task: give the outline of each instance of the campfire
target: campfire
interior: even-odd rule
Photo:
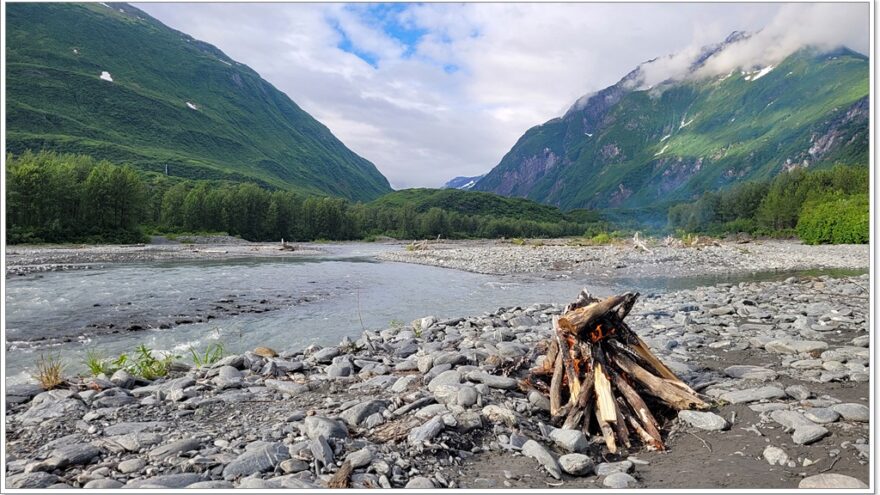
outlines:
[[[588,436],[594,433],[602,436],[609,451],[616,454],[620,445],[631,448],[633,436],[650,450],[665,450],[656,414],[687,409],[705,409],[710,406],[698,397],[697,393],[679,378],[653,354],[643,340],[624,322],[639,294],[628,293],[598,300],[584,290],[575,302],[568,305],[562,315],[553,319],[553,335],[546,343],[547,352],[542,365],[531,370],[524,385],[534,388],[549,396],[551,423],[564,429],[580,429]]]

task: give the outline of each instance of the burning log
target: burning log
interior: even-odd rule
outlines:
[[[568,305],[562,315],[553,319],[553,336],[547,341],[545,358],[541,366],[532,369],[524,384],[548,395],[550,402],[551,422],[565,429],[581,429],[586,434],[600,435],[611,453],[633,446],[632,437],[650,450],[665,450],[657,414],[684,409],[705,409],[710,406],[705,402],[652,353],[645,342],[623,321],[634,305],[639,294],[626,293],[599,300],[583,290],[575,302]]]

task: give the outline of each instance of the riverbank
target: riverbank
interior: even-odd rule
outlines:
[[[286,249],[279,243],[254,243],[240,240],[234,241],[218,242],[224,239],[216,239],[211,243],[196,242],[127,245],[14,245],[6,247],[6,276],[18,276],[33,273],[53,271],[101,268],[112,263],[124,263],[181,260],[221,260],[242,258],[315,256],[324,253],[317,244],[288,243]]]
[[[646,239],[648,251],[635,247],[630,239],[602,246],[573,246],[570,240],[561,239],[519,244],[501,241],[454,241],[432,242],[417,250],[407,250],[404,246],[378,255],[381,260],[431,265],[487,274],[533,273],[553,278],[590,276],[611,277],[651,277],[675,275],[681,277],[711,274],[724,274],[821,269],[869,269],[869,245],[824,245],[812,246],[789,240],[757,240],[746,243],[713,240],[697,246],[686,246],[676,242],[666,245],[659,239]]]
[[[531,351],[550,334],[550,319],[562,310],[560,305],[541,304],[440,321],[431,316],[327,347],[253,352],[227,357],[207,368],[176,372],[170,379],[147,383],[125,375],[77,380],[68,388],[44,393],[32,385],[7,387],[7,487],[164,488],[322,488],[347,461],[353,487],[566,488],[755,488],[836,487],[868,481],[869,392],[868,275],[847,278],[803,277],[780,281],[717,285],[642,297],[626,321],[677,374],[712,401],[722,430],[706,430],[670,416],[662,422],[668,453],[649,453],[636,447],[621,455],[608,455],[601,440],[554,434],[548,428],[548,402],[538,393],[519,390],[517,382],[538,359]],[[505,366],[525,356],[524,366],[505,377]]]

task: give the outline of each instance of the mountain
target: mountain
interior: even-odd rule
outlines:
[[[217,48],[168,27],[128,4],[15,3],[7,5],[6,30],[6,103],[7,151],[19,153],[27,149],[46,149],[87,154],[117,163],[129,163],[143,170],[164,172],[167,164],[170,175],[194,178],[251,181],[274,187],[367,201],[392,190],[387,180],[373,164],[348,149],[323,125],[248,67],[229,58]]]
[[[565,208],[630,209],[652,207],[695,198],[705,192],[747,180],[766,178],[793,167],[825,167],[837,162],[868,163],[869,66],[867,57],[847,49],[823,53],[803,48],[778,64],[711,77],[668,81],[653,87],[644,85],[641,65],[614,85],[579,99],[564,115],[528,130],[494,168],[473,189],[511,196],[523,197]],[[696,71],[706,59],[745,36],[737,32],[725,42],[705,49],[690,70]]]
[[[468,190],[474,187],[474,186],[484,175],[469,177],[456,177],[447,182],[443,187],[445,189],[455,189]]]

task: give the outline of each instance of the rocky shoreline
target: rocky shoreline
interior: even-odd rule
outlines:
[[[756,240],[746,243],[712,240],[696,246],[686,246],[679,242],[666,243],[658,239],[645,240],[650,252],[636,248],[630,240],[599,246],[583,246],[571,245],[568,239],[528,242],[521,245],[499,241],[448,241],[427,243],[425,248],[414,250],[399,249],[382,253],[378,256],[381,260],[422,264],[488,274],[534,273],[556,278],[584,275],[606,277],[649,277],[668,276],[672,272],[678,277],[698,276],[710,274],[722,275],[774,271],[789,271],[819,269],[867,269],[869,265],[869,245],[830,245],[808,246],[797,241],[775,240]]]
[[[210,238],[202,242],[126,245],[57,245],[37,246],[15,245],[6,247],[6,277],[19,276],[35,273],[68,270],[84,270],[102,268],[108,264],[180,260],[220,260],[240,258],[269,257],[312,256],[323,254],[323,250],[312,244],[289,243],[284,250],[279,243],[254,243],[243,241],[233,242],[218,238]]]
[[[550,334],[550,319],[563,308],[545,303],[445,321],[430,317],[342,342],[337,346],[276,351],[262,348],[198,369],[179,363],[171,377],[148,383],[124,373],[75,380],[66,388],[45,392],[33,384],[7,387],[6,446],[6,488],[324,488],[350,470],[351,488],[547,488],[796,488],[864,487],[869,477],[869,376],[868,275],[847,278],[801,277],[781,281],[728,284],[640,297],[627,322],[676,373],[715,404],[711,413],[666,417],[662,428],[669,452],[649,452],[636,448],[619,455],[608,455],[601,438],[587,438],[580,432],[550,428],[547,399],[538,392],[521,390],[517,382],[539,358],[532,350]]]

